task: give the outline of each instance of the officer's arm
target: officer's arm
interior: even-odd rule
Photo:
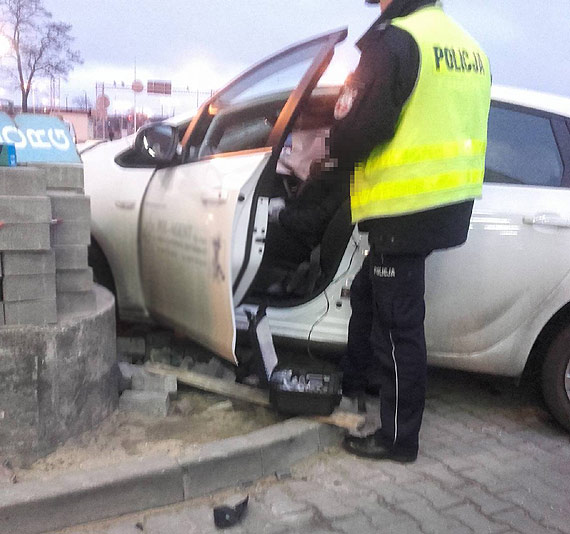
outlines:
[[[417,76],[419,65],[419,52],[417,46],[409,34],[396,28],[392,27],[384,31],[383,35],[368,45],[363,52],[358,66],[349,82],[355,96],[351,106],[344,117],[342,112],[333,125],[330,136],[330,156],[338,161],[338,168],[352,170],[356,162],[364,160],[375,146],[393,137],[396,125],[403,105],[410,95]]]

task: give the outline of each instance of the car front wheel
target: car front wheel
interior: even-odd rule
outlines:
[[[550,345],[547,352],[542,368],[542,389],[545,401],[552,414],[563,427],[570,431],[570,324],[558,333]]]

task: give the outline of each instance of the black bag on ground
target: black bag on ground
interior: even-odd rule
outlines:
[[[270,377],[269,386],[270,402],[276,410],[282,413],[296,415],[330,415],[336,406],[340,403],[342,396],[342,372],[333,364],[312,359],[304,363],[297,363],[285,362],[277,364]]]

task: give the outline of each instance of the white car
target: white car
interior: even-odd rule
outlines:
[[[250,290],[263,257],[269,200],[276,188],[276,163],[300,106],[334,106],[338,88],[316,87],[337,45],[347,36],[343,29],[297,45],[261,62],[214,95],[194,116],[179,117],[141,129],[135,138],[100,144],[84,151],[86,193],[91,197],[92,217],[91,258],[97,280],[115,291],[121,318],[151,320],[175,328],[234,363],[236,330],[248,329],[247,312],[264,303],[273,337],[302,341],[312,349],[319,345],[345,345],[350,314],[349,287],[368,249],[366,236],[350,226],[346,205],[333,219],[321,243],[321,274],[313,290],[301,295],[264,296]],[[490,118],[486,176],[482,199],[476,200],[467,243],[456,249],[434,253],[427,259],[426,334],[430,364],[477,372],[518,377],[528,368],[541,369],[545,399],[557,420],[570,430],[570,99],[514,89],[495,87]]]

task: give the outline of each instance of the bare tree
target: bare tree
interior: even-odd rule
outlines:
[[[41,0],[0,0],[0,18],[3,22],[0,31],[9,41],[11,45],[11,53],[14,63],[8,70],[18,83],[21,93],[21,99],[22,111],[26,112],[28,108],[27,102],[34,78],[41,77],[53,78],[57,76],[65,78],[74,65],[82,62],[79,52],[72,50],[71,45],[73,38],[70,34],[72,28],[70,24],[52,21],[52,14],[43,7]]]
[[[82,96],[76,96],[72,98],[72,105],[76,107],[83,110],[88,111],[92,106],[91,100],[87,97],[86,93]]]

